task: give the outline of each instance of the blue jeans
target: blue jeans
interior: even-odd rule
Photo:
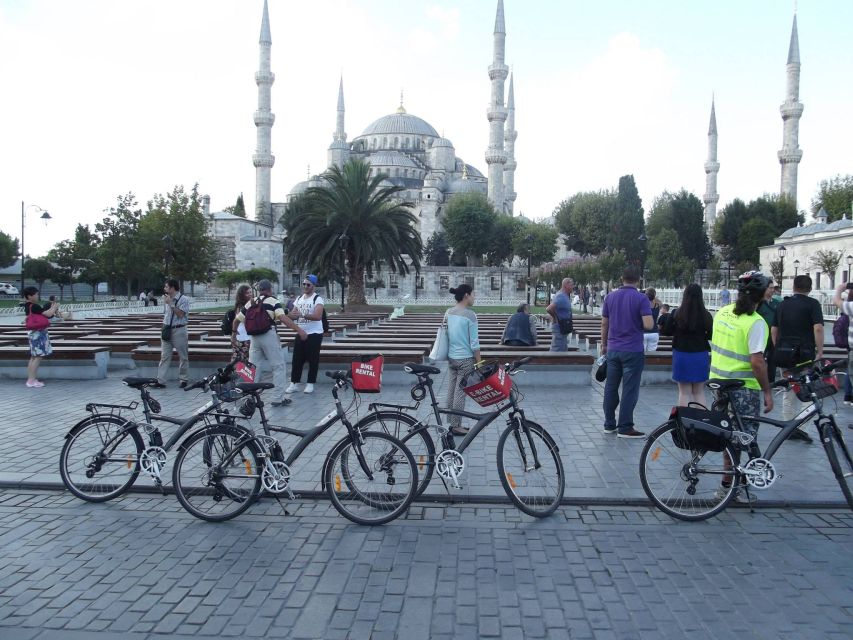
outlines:
[[[568,347],[567,343],[568,335],[560,334],[559,323],[555,322],[552,325],[552,339],[549,351],[554,352],[564,352],[568,351]]]
[[[604,391],[603,409],[604,415],[604,427],[610,429],[618,427],[619,433],[630,432],[634,427],[633,412],[638,400],[642,372],[644,367],[644,352],[607,351],[607,374]],[[622,386],[622,397],[620,403],[619,390],[620,382]],[[619,418],[617,424],[616,417],[616,410],[619,406]]]

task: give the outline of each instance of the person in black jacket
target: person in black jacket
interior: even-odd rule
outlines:
[[[685,288],[681,304],[673,314],[673,322],[668,323],[672,330],[673,340],[673,370],[672,379],[678,384],[678,406],[686,406],[691,402],[705,405],[704,383],[709,379],[710,363],[710,340],[712,336],[713,318],[704,305],[702,290],[700,286],[694,283]]]

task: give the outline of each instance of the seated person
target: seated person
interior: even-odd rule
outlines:
[[[657,321],[657,325],[660,335],[668,336],[672,336],[672,329],[671,325],[673,316],[672,315],[670,306],[667,304],[662,304],[660,314]]]
[[[501,339],[501,344],[513,346],[535,346],[537,343],[537,332],[536,323],[534,317],[530,315],[528,303],[521,303],[517,309],[516,313],[509,318]]]

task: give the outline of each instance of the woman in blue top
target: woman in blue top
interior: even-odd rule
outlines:
[[[449,290],[458,303],[446,312],[445,317],[447,326],[449,347],[448,354],[448,393],[447,408],[459,410],[464,410],[466,396],[460,384],[463,378],[473,371],[475,363],[479,362],[480,357],[477,316],[470,308],[474,302],[473,288],[467,284],[463,284]],[[468,428],[461,427],[461,418],[457,416],[450,416],[451,433],[463,436],[468,432]]]

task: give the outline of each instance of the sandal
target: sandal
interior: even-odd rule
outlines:
[[[469,427],[463,427],[459,426],[461,427],[453,427],[451,430],[451,434],[459,436],[463,436],[467,435],[469,431]]]

